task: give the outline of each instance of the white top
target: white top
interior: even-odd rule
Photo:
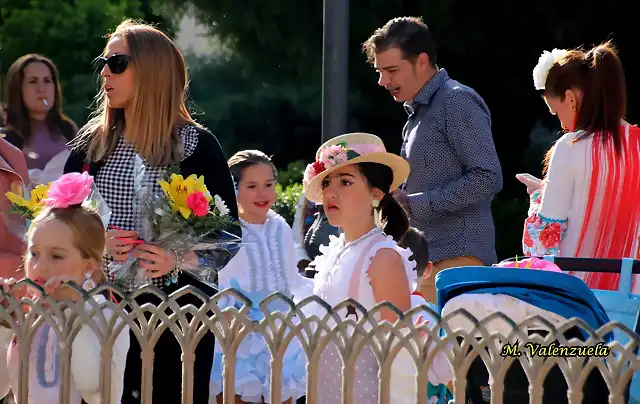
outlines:
[[[402,259],[411,290],[406,291],[410,295],[417,285],[417,274],[415,270],[416,263],[409,259],[412,254],[411,249],[404,249],[398,246],[391,236],[386,236],[372,246],[369,250],[365,251],[370,242],[370,237],[382,233],[377,227],[374,231],[350,243],[345,244],[344,233],[338,237],[331,235],[329,246],[320,246],[321,255],[316,257],[315,264],[316,274],[314,280],[314,294],[320,297],[330,305],[334,306],[349,298],[349,286],[352,276],[360,276],[357,300],[366,310],[370,310],[378,303],[375,298],[368,274],[371,259],[382,249],[391,249],[397,252]],[[365,257],[361,268],[355,268],[360,258],[364,253]],[[342,317],[346,317],[346,308],[344,313],[340,313]]]
[[[401,257],[410,287],[406,292],[409,296],[416,289],[417,283],[416,263],[410,259],[412,251],[398,246],[391,236],[385,236],[379,228],[376,228],[360,238],[349,243],[345,243],[344,234],[337,237],[331,235],[329,245],[320,247],[321,256],[315,258],[317,274],[314,279],[314,293],[333,307],[350,297],[349,288],[352,276],[360,276],[356,300],[368,311],[380,302],[376,300],[368,273],[372,258],[382,249],[392,249]],[[415,397],[415,367],[406,350],[402,350],[393,362],[392,377],[392,400],[399,399],[406,396]],[[452,378],[452,370],[444,353],[441,349],[435,357],[431,367],[428,371],[428,380],[435,385],[449,382]],[[322,318],[327,313],[315,305],[308,315],[316,315]],[[341,318],[347,318],[347,308],[337,312]],[[357,267],[360,260],[364,254],[364,259],[361,267]],[[417,301],[413,298],[412,305]],[[379,313],[376,319],[380,320]]]
[[[29,392],[28,403],[33,404],[51,404],[59,401],[61,376],[60,349],[56,333],[45,323],[38,327],[32,340],[29,361]],[[83,325],[78,333],[72,341],[70,389],[70,404],[80,404],[82,399],[89,404],[101,404],[100,391],[101,344],[99,339],[89,325]],[[125,366],[130,343],[128,325],[124,327],[115,340],[111,362],[111,404],[119,404],[122,398]],[[19,404],[17,396],[19,385],[19,347],[14,339],[9,347],[7,364],[10,384],[17,404]],[[102,315],[96,314],[93,318],[100,331],[105,330],[113,314],[112,310],[103,307]],[[102,296],[94,296],[99,305],[107,300]],[[91,313],[93,305],[87,302],[85,306],[86,313]],[[114,329],[118,328],[121,320],[116,319]]]
[[[640,251],[640,205],[635,202],[640,198],[640,189],[636,186],[640,169],[640,129],[622,121],[622,159],[617,156],[612,142],[604,146],[600,137],[592,136],[576,141],[585,131],[568,133],[561,137],[553,147],[547,175],[542,189],[535,191],[531,196],[531,203],[523,235],[523,249],[526,255],[533,256],[552,255],[566,257],[601,258],[637,258]],[[578,273],[573,274],[585,280],[589,287],[599,289],[612,289],[614,275]],[[640,294],[640,284],[636,277],[634,292]]]
[[[234,280],[243,291],[272,293],[280,292],[288,296],[293,295],[295,302],[312,294],[312,280],[301,276],[298,271],[291,228],[281,216],[270,209],[265,223],[261,225],[248,223],[242,220],[242,244],[238,252],[219,273],[219,286],[220,290],[232,287]]]

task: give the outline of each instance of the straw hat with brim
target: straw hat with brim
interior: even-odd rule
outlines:
[[[351,133],[336,137],[326,142],[318,149],[314,163],[308,165],[305,171],[303,180],[306,198],[317,204],[323,203],[322,183],[325,177],[332,172],[344,166],[360,163],[377,163],[390,167],[393,173],[393,181],[389,190],[381,190],[391,192],[398,188],[408,177],[410,170],[408,162],[398,155],[387,152],[383,142],[380,138],[374,135],[365,133]]]

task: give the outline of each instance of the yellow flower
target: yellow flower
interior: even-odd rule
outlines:
[[[47,196],[48,191],[51,183],[45,185],[41,184],[32,189],[30,193],[30,199],[26,200],[17,194],[12,192],[8,192],[5,194],[8,200],[15,205],[20,207],[24,207],[30,211],[35,216],[41,211],[44,206],[42,202]]]
[[[211,197],[204,182],[204,176],[197,177],[194,173],[185,179],[184,179],[182,175],[172,174],[168,182],[166,181],[159,181],[159,183],[165,195],[166,195],[173,210],[179,212],[186,219],[188,219],[193,211],[187,206],[187,197],[194,192],[202,192],[210,203],[211,201]]]

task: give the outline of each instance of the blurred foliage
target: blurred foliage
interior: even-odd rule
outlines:
[[[188,57],[190,77],[192,84],[190,89],[191,107],[196,119],[215,133],[228,156],[241,149],[258,149],[272,156],[277,167],[286,167],[289,162],[300,159],[307,160],[312,158],[320,141],[320,93],[312,86],[291,87],[286,85],[268,84],[249,73],[247,61],[240,57],[223,54],[205,58]]]
[[[303,190],[302,184],[298,183],[296,184],[290,185],[284,188],[281,184],[277,184],[276,189],[277,199],[272,208],[276,212],[282,216],[287,222],[291,226],[294,220],[297,205],[302,194]]]
[[[281,170],[278,174],[278,183],[276,187],[277,200],[273,207],[276,212],[285,218],[289,225],[293,224],[296,208],[303,191],[302,181],[305,165],[303,161],[295,161],[288,164],[286,170]]]
[[[304,161],[300,160],[291,162],[287,165],[287,169],[283,170],[278,173],[278,181],[283,187],[287,187],[298,184],[302,184],[303,175],[306,165]]]

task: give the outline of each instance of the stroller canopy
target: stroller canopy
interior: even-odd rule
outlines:
[[[568,319],[575,317],[582,319],[592,328],[596,330],[610,321],[606,312],[593,293],[583,281],[571,275],[562,273],[518,268],[480,267],[458,267],[444,270],[437,274],[435,282],[438,299],[438,311],[441,312],[445,304],[454,297],[467,293],[482,293],[507,295]],[[604,339],[609,342],[613,337],[613,333],[609,333]]]

